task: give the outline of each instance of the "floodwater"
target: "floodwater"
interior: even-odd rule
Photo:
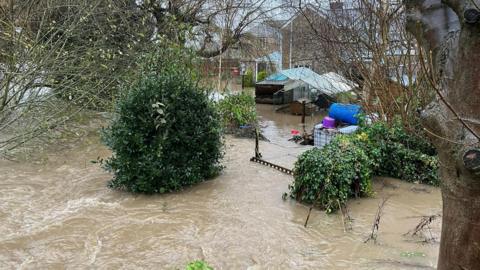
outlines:
[[[282,200],[282,194],[287,191],[292,178],[275,170],[249,161],[254,151],[254,140],[226,137],[225,171],[219,177],[174,194],[148,196],[130,194],[108,189],[106,185],[110,176],[90,161],[111,154],[99,143],[97,135],[86,136],[71,149],[52,149],[40,158],[20,162],[0,161],[0,269],[182,269],[190,261],[198,259],[205,260],[216,269],[433,269],[437,262],[438,241],[425,242],[425,237],[439,237],[440,221],[433,222],[424,236],[413,237],[404,235],[419,223],[421,216],[439,214],[441,210],[441,196],[437,188],[407,183],[392,179],[375,179],[376,195],[372,198],[351,200],[348,206],[352,219],[351,230],[346,230],[340,213],[328,215],[318,210],[313,211],[306,229],[303,225],[309,208],[292,200]],[[261,142],[260,149],[265,159],[291,168],[297,155],[308,148],[287,141],[290,129],[299,127],[300,117],[278,114],[269,105],[259,105],[265,134],[272,142]],[[379,203],[388,196],[381,219],[376,242],[364,243],[370,232]],[[318,120],[313,117],[306,125],[311,125]]]

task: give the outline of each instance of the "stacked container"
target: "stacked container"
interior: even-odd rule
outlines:
[[[322,148],[332,140],[338,133],[339,132],[335,129],[324,128],[323,124],[319,124],[315,126],[314,131],[314,146],[320,148]]]

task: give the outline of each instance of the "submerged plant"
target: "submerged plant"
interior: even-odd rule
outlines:
[[[406,131],[400,123],[396,122],[390,126],[383,122],[377,122],[369,126],[362,127],[360,131],[366,138],[362,146],[366,151],[374,163],[374,174],[380,176],[388,176],[398,178],[410,182],[415,182],[437,186],[439,185],[439,179],[438,170],[439,166],[435,148],[424,138],[418,135]]]
[[[222,119],[224,125],[227,129],[233,129],[238,128],[245,125],[251,125],[255,124],[257,118],[255,105],[256,105],[254,97],[243,92],[239,94],[227,95],[224,100],[219,101],[218,106]]]
[[[294,168],[295,180],[293,184],[289,186],[292,197],[302,202],[312,204],[325,209],[328,213],[338,209],[340,203],[345,203],[348,198],[358,196],[369,196],[372,192],[371,176],[372,177],[371,163],[367,155],[361,147],[348,140],[348,136],[339,136],[322,149],[314,148],[301,155],[296,163]]]

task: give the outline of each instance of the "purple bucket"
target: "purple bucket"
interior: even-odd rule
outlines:
[[[335,128],[335,119],[332,118],[327,116],[327,117],[324,118],[322,122],[324,128],[332,129]]]

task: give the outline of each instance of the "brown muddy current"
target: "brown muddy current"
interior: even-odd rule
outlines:
[[[183,269],[188,262],[197,259],[205,260],[216,269],[434,269],[437,259],[440,220],[431,224],[430,229],[415,237],[403,235],[416,226],[422,216],[441,213],[441,198],[439,189],[390,179],[375,179],[376,195],[372,198],[351,200],[349,204],[350,215],[353,219],[352,230],[345,231],[341,214],[328,215],[318,210],[313,211],[306,229],[303,225],[309,208],[292,200],[282,200],[282,194],[287,191],[292,177],[250,161],[254,148],[253,140],[226,137],[225,170],[219,177],[174,194],[149,196],[135,195],[108,189],[105,185],[111,176],[90,161],[111,154],[99,142],[98,135],[84,137],[71,149],[51,149],[41,157],[21,162],[0,161],[0,269]],[[309,148],[287,141],[291,129],[301,129],[299,117],[274,112],[272,106],[258,105],[258,111],[261,116],[264,133],[272,142],[261,142],[260,149],[266,160],[292,168],[297,155]],[[384,209],[376,242],[363,243],[369,234],[379,204],[384,196],[391,196]],[[321,117],[307,117],[307,127],[311,128]],[[424,239],[432,237],[438,240],[426,243]]]

